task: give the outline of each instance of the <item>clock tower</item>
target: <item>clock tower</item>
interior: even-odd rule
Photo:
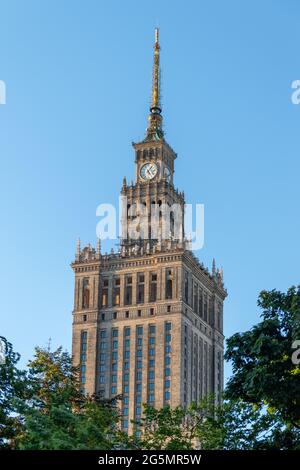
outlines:
[[[152,97],[145,140],[133,144],[135,152],[136,178],[135,184],[128,186],[124,178],[121,194],[125,199],[126,207],[123,211],[122,224],[123,228],[121,246],[121,252],[126,256],[132,248],[144,252],[167,246],[184,246],[184,194],[174,188],[174,161],[178,156],[164,138],[162,111],[160,100],[160,69],[159,64],[160,50],[158,29],[155,29],[154,57],[152,83]]]
[[[192,402],[196,402],[213,393],[217,402],[221,401],[223,385],[223,302],[227,295],[223,282],[223,273],[213,264],[211,272],[193,254],[185,238],[184,229],[184,193],[177,190],[174,185],[174,163],[177,155],[164,138],[162,111],[160,99],[159,64],[160,55],[159,34],[157,29],[155,35],[151,106],[145,138],[140,142],[134,143],[136,175],[135,182],[128,185],[124,177],[121,193],[122,201],[122,235],[118,251],[102,254],[99,239],[96,247],[77,245],[76,256],[72,266],[75,278],[72,345],[74,366],[79,366],[81,388],[84,393],[92,394],[96,393],[105,398],[122,397],[120,404],[123,430],[132,432],[132,420],[139,421],[143,414],[143,402],[158,409],[166,405],[175,406],[187,406]]]

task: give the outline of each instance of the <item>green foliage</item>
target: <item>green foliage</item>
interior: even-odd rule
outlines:
[[[293,448],[299,446],[300,414],[300,366],[292,363],[292,345],[295,340],[300,339],[300,286],[290,288],[286,294],[274,290],[269,292],[263,291],[259,297],[258,304],[263,310],[261,322],[245,333],[237,333],[227,340],[227,351],[225,355],[226,359],[232,361],[233,369],[233,374],[226,387],[225,395],[228,400],[241,400],[247,404],[255,405],[262,415],[267,414],[269,420],[263,419],[272,435],[268,440],[268,445],[283,445],[287,448]],[[284,435],[286,439],[278,439]]]
[[[15,414],[15,399],[18,398],[20,399],[25,397],[27,385],[27,380],[26,373],[18,369],[16,365],[20,359],[20,355],[13,351],[13,347],[4,337],[0,336],[0,340],[4,346],[4,361],[0,365],[0,448],[14,447],[13,439],[17,431],[20,426],[20,422]]]
[[[72,450],[79,449],[112,449],[114,429],[118,418],[114,402],[102,401],[96,396],[92,397],[83,396],[79,391],[78,372],[72,365],[71,357],[60,348],[53,352],[37,347],[34,360],[29,363],[29,382],[31,394],[30,399],[19,403],[18,410],[23,418],[22,432],[16,437],[16,445],[18,449],[35,449],[39,450],[64,449]]]
[[[187,450],[192,449],[201,445],[201,449],[216,449],[220,446],[223,436],[223,430],[218,420],[215,415],[217,411],[215,407],[212,399],[204,400],[199,404],[192,403],[186,410],[180,406],[173,409],[168,406],[158,409],[144,404],[144,415],[141,420],[135,423],[135,432],[130,437],[126,434],[121,434],[119,438],[125,448],[132,449],[155,450]]]

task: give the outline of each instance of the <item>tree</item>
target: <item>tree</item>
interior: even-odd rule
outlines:
[[[98,396],[89,397],[82,395],[79,388],[78,373],[77,369],[73,367],[71,357],[60,348],[53,352],[37,347],[34,360],[29,363],[29,374],[31,395],[29,400],[20,402],[18,410],[23,417],[23,424],[22,429],[16,440],[18,449],[34,449],[38,450],[67,449],[111,449],[114,445],[114,439],[115,427],[118,420],[118,416],[114,402],[100,400]]]
[[[202,449],[214,449],[219,448],[223,438],[223,428],[217,417],[217,409],[214,404],[213,399],[210,398],[198,404],[193,403],[186,409],[180,406],[173,409],[168,406],[158,409],[148,405],[144,404],[144,416],[138,421],[134,422],[134,431],[132,435],[121,433],[119,437],[120,441],[125,448],[130,449],[157,450],[187,450],[201,446]]]
[[[14,447],[14,437],[21,424],[18,418],[15,414],[16,409],[14,400],[23,398],[26,395],[27,381],[26,373],[18,369],[16,365],[20,359],[20,355],[14,351],[11,343],[4,337],[0,336],[1,348],[0,377],[0,448],[7,448]]]
[[[225,359],[232,361],[233,374],[228,383],[225,392],[225,397],[229,400],[241,400],[246,404],[255,405],[260,413],[270,415],[273,419],[273,424],[270,430],[272,437],[268,438],[269,445],[284,444],[285,448],[293,448],[299,446],[300,414],[300,366],[292,362],[293,342],[300,339],[300,286],[290,288],[286,294],[273,290],[269,292],[262,291],[258,300],[258,305],[263,309],[261,322],[245,333],[237,333],[227,340],[227,348]],[[286,436],[285,444],[278,436]]]

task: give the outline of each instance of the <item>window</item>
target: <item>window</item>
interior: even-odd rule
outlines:
[[[85,362],[86,360],[86,353],[82,353],[80,357],[81,362]]]
[[[113,305],[115,306],[119,306],[120,304],[120,278],[116,278],[114,279],[113,288]]]
[[[141,395],[140,394],[136,396],[136,403],[141,403]]]
[[[143,327],[142,326],[138,326],[137,329],[137,335],[142,335],[143,333]]]
[[[169,391],[165,391],[165,400],[170,400],[170,392]]]
[[[154,402],[155,398],[154,394],[152,393],[150,393],[149,396],[149,402]]]
[[[113,330],[112,331],[112,336],[114,337],[118,337],[118,331],[119,330],[115,329]]]
[[[150,315],[153,316],[154,314],[154,308],[150,308]]]
[[[105,372],[106,366],[105,364],[101,364],[100,367],[100,372]]]
[[[144,303],[144,274],[138,274],[138,278],[137,293],[137,304]]]
[[[125,297],[124,301],[125,305],[131,305],[132,303],[132,278],[131,276],[127,276],[125,280]]]
[[[169,304],[167,307],[167,312],[170,313],[171,311],[171,307]]]
[[[156,330],[155,325],[150,325],[149,328],[149,332],[150,334],[154,334]]]
[[[112,364],[112,371],[116,371],[118,367],[118,366],[117,362],[116,362]]]
[[[155,374],[153,370],[150,370],[149,373],[149,378],[150,380],[155,378]]]
[[[150,391],[154,391],[154,383],[152,382],[150,383],[149,383],[148,387]]]
[[[100,330],[100,338],[106,338],[106,330]]]
[[[112,382],[112,383],[116,383],[117,381],[117,375],[112,375],[112,380],[111,378]]]
[[[104,375],[100,375],[100,380],[99,378],[100,382],[101,383],[103,383],[101,384],[105,383],[105,376]]]
[[[106,354],[105,353],[101,353],[100,356],[100,361],[102,362],[106,361]]]
[[[139,382],[139,384],[136,384],[136,392],[141,392],[142,390],[142,386]]]
[[[129,374],[127,373],[126,372],[123,376],[123,378],[125,382],[129,381]]]
[[[154,356],[155,354],[155,349],[154,348],[150,348],[149,351],[149,356]]]
[[[125,313],[125,317],[128,318],[129,318],[129,311],[126,311]]]
[[[171,372],[169,367],[165,368],[165,374],[166,378],[168,376],[170,376]]]
[[[137,344],[139,345],[137,346],[142,346],[143,342],[143,339],[142,338],[138,338]]]
[[[173,325],[169,322],[165,324],[165,327],[166,331],[170,331],[172,326]]]
[[[128,403],[129,405],[129,397],[127,396],[123,398],[123,403],[127,405]]]
[[[155,365],[155,360],[154,359],[150,359],[149,362],[149,367],[154,367]]]
[[[125,341],[125,348],[130,348],[130,340],[128,339],[126,340]]]
[[[111,394],[116,394],[117,392],[117,387],[116,386],[112,386],[111,389]]]
[[[139,406],[137,406],[135,411],[136,413],[136,415],[140,415],[141,413],[141,407]]]
[[[100,348],[101,350],[106,349],[106,342],[100,342]]]
[[[130,336],[130,329],[131,328],[127,327],[125,329],[125,336]]]
[[[157,275],[155,274],[151,274],[150,289],[150,302],[156,302],[157,298]]]
[[[103,312],[101,315],[101,320],[104,321],[105,321],[105,315]]]
[[[171,340],[171,335],[170,334],[166,334],[166,342],[170,342]]]
[[[152,335],[149,339],[149,344],[151,345],[155,344],[155,337],[153,336]]]
[[[129,362],[125,362],[124,365],[124,369],[127,370],[129,369],[130,365],[130,363]]]
[[[166,299],[172,299],[173,294],[172,290],[173,286],[173,281],[172,270],[167,270],[166,273]]]
[[[142,380],[142,372],[137,372],[136,375],[136,380]]]
[[[128,428],[128,419],[124,419],[123,422],[123,428],[126,429]]]
[[[86,322],[87,320],[87,315],[83,315],[83,322]]]
[[[138,349],[137,352],[137,357],[142,357],[142,349]]]
[[[165,380],[164,384],[165,388],[170,388],[170,380]]]
[[[128,350],[127,349],[124,353],[124,357],[125,359],[129,359],[130,357],[130,351]]]
[[[117,319],[117,312],[113,312],[113,319]]]
[[[80,370],[81,368],[81,374],[84,375],[85,375],[86,369],[86,365],[82,364],[84,365],[81,365]]]
[[[118,340],[114,340],[113,343],[113,349],[117,349],[118,347]]]
[[[138,360],[137,363],[137,369],[141,369],[142,367],[142,361]]]
[[[171,360],[170,356],[166,356],[165,359],[165,365],[170,365],[171,361]]]
[[[141,317],[142,313],[141,310],[138,310],[138,317]]]
[[[124,393],[129,393],[129,385],[124,385]]]
[[[118,352],[116,351],[115,350],[112,354],[112,358],[113,360],[117,360],[118,358]]]
[[[124,408],[123,409],[123,415],[126,416],[128,415],[128,408],[126,407]]]

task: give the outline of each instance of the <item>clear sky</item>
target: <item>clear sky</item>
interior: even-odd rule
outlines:
[[[205,247],[196,254],[210,268],[213,256],[224,269],[225,282],[229,295],[225,305],[225,336],[247,329],[260,319],[256,302],[260,289],[285,289],[299,282],[300,249],[299,184],[300,165],[299,150],[300,107],[291,103],[291,82],[300,78],[299,46],[300,42],[300,5],[297,0],[201,1],[150,1],[2,0],[0,4],[0,79],[6,82],[8,102],[0,107],[1,207],[1,316],[0,333],[5,335],[22,355],[24,364],[32,354],[35,345],[46,345],[50,336],[53,346],[61,345],[70,350],[73,294],[73,274],[69,265],[74,257],[76,239],[79,235],[84,243],[96,243],[96,206],[102,202],[117,203],[123,177],[134,178],[134,156],[130,141],[138,141],[144,134],[150,97],[154,26],[160,26],[164,123],[167,140],[178,154],[175,177],[175,186],[185,190],[187,202],[205,203]]]

